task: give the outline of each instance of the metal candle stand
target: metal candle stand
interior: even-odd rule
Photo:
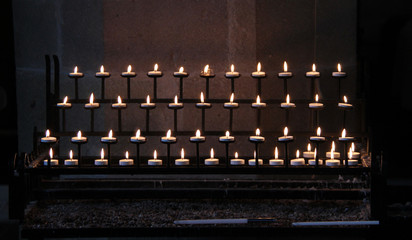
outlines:
[[[226,140],[220,139],[219,138],[219,142],[224,143],[225,145],[225,156],[226,162],[226,166],[228,169],[230,165],[229,152],[229,145],[230,143],[234,143],[235,141],[234,137],[233,140],[225,139]]]
[[[315,167],[318,168],[319,166],[319,156],[320,154],[318,153],[320,148],[319,147],[321,143],[325,142],[325,140],[323,139],[319,139],[313,140],[311,139],[310,141],[315,143],[317,151],[318,151],[315,157]]]
[[[305,76],[311,80],[311,92],[312,96],[315,96],[316,92],[319,92],[317,88],[316,90],[316,83],[315,85],[316,80],[320,78],[320,74],[319,76],[315,75],[311,75],[309,76]]]
[[[76,142],[78,141],[71,141],[72,143],[77,145],[78,155],[78,166],[80,169],[82,159],[81,150],[81,146],[82,144],[86,144],[88,142],[87,138],[86,141]]]
[[[339,140],[339,141],[344,143],[344,149],[343,158],[343,162],[345,166],[345,168],[348,168],[349,167],[347,153],[348,151],[347,144],[354,141],[354,139],[347,139],[343,140]]]
[[[174,74],[174,78],[175,77],[179,78],[179,97],[180,101],[183,101],[183,79],[188,77],[189,75],[190,74],[182,75],[183,74],[178,75]]]
[[[140,146],[141,144],[145,144],[146,142],[146,137],[145,137],[141,140],[139,140],[133,141],[131,137],[130,140],[130,142],[136,145],[136,159],[134,165],[138,168],[140,168],[140,161],[141,163],[140,156]]]
[[[163,73],[162,73],[158,75],[150,75],[148,72],[147,76],[153,78],[153,101],[156,101],[157,99],[157,78],[159,78],[163,76]]]
[[[113,107],[112,105],[112,108],[117,110],[118,114],[118,131],[120,132],[122,131],[122,127],[121,112],[123,108],[124,110],[127,106],[126,104],[125,106],[119,107]]]
[[[182,109],[183,108],[183,104],[181,105],[170,105],[169,103],[168,108],[173,110],[174,114],[174,126],[173,124],[174,128],[174,132],[177,132],[177,111],[178,109]]]
[[[278,74],[278,78],[283,79],[284,91],[284,98],[286,98],[287,93],[288,95],[288,90],[287,83],[288,79],[289,79],[293,77],[291,73],[291,75],[284,75]]]
[[[209,79],[214,78],[215,76],[215,74],[211,73],[207,73],[209,74],[200,74],[200,77],[205,78],[206,82],[205,83],[205,90],[206,94],[205,98],[208,99],[209,99]]]
[[[196,144],[196,165],[198,169],[200,166],[200,157],[199,144],[205,142],[205,139],[191,139],[193,138],[189,139],[189,141]]]
[[[75,87],[75,99],[77,100],[79,99],[78,88],[78,79],[84,77],[84,75],[83,74],[79,75],[70,75],[69,73],[69,77],[74,79]]]
[[[64,106],[58,107],[61,109],[62,113],[62,130],[63,132],[66,131],[66,120],[65,120],[66,118],[65,113],[66,109],[70,109],[71,108],[71,104],[70,106]]]
[[[145,117],[146,123],[146,132],[149,132],[150,130],[150,124],[149,126],[150,120],[149,122],[150,118],[150,110],[154,109],[156,106],[157,105],[145,106],[140,105],[140,108],[145,109],[146,113],[146,119]]]
[[[285,155],[285,159],[284,163],[286,169],[287,168],[289,167],[288,147],[288,143],[289,143],[293,141],[293,139],[286,139],[288,140],[279,141],[278,139],[278,142],[280,142],[284,143]]]
[[[117,138],[114,138],[116,139],[112,142],[104,142],[102,141],[100,142],[107,145],[108,159],[108,165],[107,165],[109,169],[111,166],[111,152],[110,147],[112,144],[116,144],[117,142]]]
[[[256,81],[257,87],[256,85],[257,95],[260,96],[261,96],[261,80],[264,78],[266,78],[266,74],[263,76],[253,76],[253,74],[251,74],[251,77],[257,80]],[[259,128],[261,124],[261,108],[257,108],[257,124]]]
[[[129,100],[131,99],[131,95],[130,91],[131,87],[130,84],[131,78],[136,77],[136,74],[131,72],[127,72],[123,74],[121,74],[121,78],[122,77],[126,78],[127,82],[127,99]]]
[[[107,76],[104,76],[96,75],[96,77],[101,79],[101,99],[104,100],[105,98],[105,79],[110,77],[111,76],[110,72]]]
[[[264,138],[263,141],[260,141],[254,140],[250,138],[249,137],[249,141],[255,144],[255,168],[258,169],[259,167],[259,144],[263,143],[264,142]]]
[[[171,158],[170,153],[170,146],[171,144],[175,144],[176,143],[176,139],[175,141],[162,141],[161,139],[161,142],[167,145],[167,168],[170,168],[170,162]]]

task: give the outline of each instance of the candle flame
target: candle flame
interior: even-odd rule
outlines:
[[[276,146],[274,152],[275,159],[278,159],[278,149]]]
[[[332,140],[331,151],[335,151],[335,145],[334,140],[333,142]]]
[[[108,137],[111,138],[113,137],[113,133],[111,129],[108,134]]]
[[[307,146],[307,151],[309,151],[310,153],[311,149],[311,144],[309,142]]]
[[[286,61],[284,61],[284,67],[283,65],[284,71],[285,72],[289,71],[288,70],[288,66]]]
[[[63,99],[63,104],[66,104],[68,100],[68,96],[65,96],[64,101]]]
[[[299,150],[297,150],[296,153],[296,158],[299,158],[300,154]]]
[[[130,64],[127,69],[128,70],[126,71],[130,73],[132,68]]]
[[[286,126],[284,129],[284,136],[287,136],[288,134],[288,128]]]
[[[290,98],[289,94],[287,94],[286,99],[286,103],[289,104],[290,102]]]
[[[157,71],[158,70],[158,66],[157,62],[154,66],[154,71]]]
[[[346,95],[342,97],[344,98],[343,99],[345,103],[347,103],[347,99]]]
[[[334,151],[335,150],[331,149],[331,159],[334,159]]]
[[[319,97],[317,93],[315,96],[315,101],[318,102],[319,101]]]
[[[314,63],[312,66],[312,71],[315,72],[316,72],[316,65]]]
[[[170,128],[167,132],[166,137],[169,138],[171,137],[171,132]]]
[[[316,160],[317,152],[317,148],[315,148],[314,151],[314,157]]]
[[[119,95],[117,98],[118,104],[121,104],[122,102],[121,97]]]
[[[79,130],[77,134],[77,138],[81,138],[82,136],[82,134],[80,130]]]
[[[129,152],[127,150],[125,153],[125,158],[128,159],[129,159]]]
[[[233,74],[234,70],[234,64],[232,64],[231,67],[231,71]]]
[[[53,152],[52,148],[50,148],[49,153],[50,159],[54,158],[53,157]]]
[[[73,159],[73,151],[71,149],[69,153],[70,159]]]
[[[204,68],[204,74],[210,73],[209,72],[209,65],[206,65]]]
[[[201,136],[200,131],[199,129],[197,130],[195,135],[197,136],[195,137],[200,137]]]
[[[257,72],[260,72],[261,70],[261,64],[262,63],[258,62],[257,67]]]
[[[101,159],[104,159],[104,148],[102,148],[100,153]]]
[[[141,134],[141,132],[139,128],[136,132],[136,138],[139,138]]]
[[[235,152],[235,159],[238,159],[238,152]]]
[[[254,151],[254,156],[253,154],[254,157],[252,158],[256,159],[256,151]]]
[[[50,132],[48,128],[45,133],[45,137],[49,137],[50,136]]]
[[[154,155],[153,153],[154,159],[157,159],[157,152],[158,151],[154,150]]]
[[[342,137],[345,138],[346,136],[346,129],[343,129],[342,132]]]
[[[257,128],[255,134],[256,132],[256,136],[260,136],[260,130],[261,129]]]
[[[177,95],[175,95],[174,102],[176,105],[178,103],[178,99]]]
[[[338,72],[341,72],[341,64],[339,62],[337,66]]]
[[[352,150],[355,151],[355,146],[354,142],[352,142],[351,147]]]
[[[184,69],[185,68],[181,67],[180,66],[179,73],[183,73]]]
[[[349,150],[348,157],[350,159],[352,159],[353,152],[351,147]]]
[[[201,99],[201,103],[204,103],[204,97],[203,92],[201,92],[200,99]]]
[[[225,134],[226,137],[229,137],[230,136],[230,132],[228,131],[226,131]]]
[[[104,67],[105,66],[101,65],[100,70],[101,74],[102,73],[104,72]]]
[[[260,104],[260,100],[261,102],[259,94],[256,99],[256,103],[259,104]]]
[[[317,129],[317,136],[320,136],[321,134],[321,128],[319,126]]]
[[[214,152],[213,148],[211,148],[210,153],[210,158],[214,158]]]
[[[230,99],[230,103],[233,103],[234,99],[234,93],[232,93]]]
[[[94,103],[94,95],[92,92],[89,98],[89,103],[92,104]]]
[[[182,148],[181,151],[181,159],[184,159],[185,155],[184,148]]]
[[[78,68],[79,67],[75,66],[74,71],[74,73],[77,73],[78,72]]]
[[[148,105],[150,102],[150,97],[151,96],[147,95],[146,102]]]

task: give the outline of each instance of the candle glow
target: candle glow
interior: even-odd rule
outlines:
[[[235,152],[235,159],[238,159],[238,152]]]
[[[256,103],[260,104],[260,96],[258,95],[256,99]]]
[[[210,158],[213,159],[214,157],[214,152],[213,148],[211,148],[210,153]]]
[[[82,138],[82,134],[80,130],[79,130],[77,134],[77,138],[80,138],[78,139]]]
[[[141,132],[139,128],[136,132],[136,138],[139,138],[141,134]]]
[[[125,158],[128,159],[129,159],[129,152],[127,150],[125,153]]]
[[[338,72],[341,72],[341,64],[339,62],[337,66]]]
[[[260,72],[261,70],[261,65],[260,61],[257,65],[257,72]]]
[[[287,62],[285,60],[284,63],[284,67],[283,65],[284,71],[285,72],[287,72],[288,68]]]
[[[259,136],[260,134],[260,130],[261,129],[257,128],[255,134],[256,132],[256,136]]]
[[[181,67],[180,66],[179,73],[183,73],[184,69],[185,68]]]
[[[66,104],[68,100],[68,96],[66,96],[63,101],[63,104]]]
[[[127,72],[130,73],[132,68],[130,64],[127,69]]]
[[[344,129],[343,128],[341,137],[344,138],[346,137],[346,129]]]
[[[200,97],[201,103],[204,103],[204,96],[202,91]]]
[[[233,103],[234,99],[234,93],[232,93],[230,99],[230,103]]]
[[[174,102],[176,105],[178,102],[178,100],[177,95],[175,95]]]
[[[147,95],[146,102],[148,104],[150,104],[150,97],[151,96]]]
[[[171,132],[170,128],[167,132],[166,137],[169,138],[171,137]]]
[[[318,102],[319,101],[319,97],[317,93],[315,96],[315,101]]]
[[[284,129],[284,136],[287,136],[288,134],[288,128],[286,126]]]
[[[121,97],[119,95],[117,98],[118,104],[121,104],[122,102]]]
[[[204,68],[204,72],[206,75],[209,71],[209,65],[206,65]]]
[[[73,151],[71,149],[69,152],[69,156],[72,161],[73,158]]]
[[[311,149],[311,144],[309,142],[307,146],[307,151],[309,151],[310,153]]]
[[[104,160],[104,149],[102,147],[100,155],[102,160],[103,158]]]
[[[296,158],[298,159],[300,155],[300,153],[298,149],[296,152]]]
[[[278,149],[276,146],[274,152],[275,159],[278,159]]]
[[[234,70],[234,64],[232,64],[231,67],[231,71],[233,74]]]
[[[199,129],[197,130],[195,135],[197,136],[195,137],[200,137],[201,136],[200,131]]]
[[[74,73],[77,73],[78,72],[78,68],[79,67],[75,66],[74,71]]]
[[[312,66],[312,71],[315,72],[316,72],[316,65],[314,63]]]
[[[181,159],[184,159],[185,153],[183,147],[181,150]]]
[[[347,99],[346,95],[342,97],[344,98],[343,99],[345,103],[347,103]]]
[[[113,137],[113,133],[111,129],[108,134],[108,138],[112,138]]]
[[[157,62],[154,66],[154,71],[158,71],[158,65]]]
[[[154,150],[154,155],[153,153],[154,159],[157,159],[157,152],[158,151]]]
[[[289,104],[290,102],[290,98],[289,94],[287,94],[286,99],[286,103]]]
[[[100,70],[101,74],[102,73],[104,72],[104,67],[105,66],[101,65]]]
[[[49,137],[50,136],[50,132],[48,128],[45,133],[45,137]]]
[[[317,136],[320,136],[321,132],[321,128],[319,126],[317,129]]]
[[[225,136],[227,137],[231,136],[230,135],[229,131],[226,131]]]
[[[94,95],[92,92],[89,98],[89,103],[92,104],[94,103]]]
[[[52,148],[50,148],[49,153],[50,159],[54,158],[53,157],[53,152]]]

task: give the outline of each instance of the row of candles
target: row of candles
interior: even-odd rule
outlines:
[[[305,158],[309,159],[308,161],[309,165],[323,165],[323,160],[319,159],[316,147],[313,152],[309,143],[308,148],[303,154],[303,158],[300,158],[300,153],[298,149],[296,152],[296,158],[290,160],[290,165],[294,166],[305,165]],[[360,156],[359,152],[355,152],[354,137],[346,136],[346,129],[343,129],[339,141],[345,143],[345,152],[347,143],[352,143],[348,153],[348,158],[343,162],[349,166],[354,165],[358,165],[358,160]],[[259,127],[253,136],[249,136],[249,141],[255,143],[256,147],[254,159],[249,160],[249,165],[255,165],[258,158],[258,165],[263,165],[263,160],[257,157],[258,149],[258,144],[265,142],[265,137],[261,136]],[[325,166],[338,166],[341,164],[340,157],[340,153],[335,151],[335,144],[332,140],[331,150],[326,155]],[[177,141],[176,137],[171,135],[171,130],[167,130],[166,136],[161,137],[161,142],[168,144],[168,156],[169,154],[169,145]],[[310,136],[310,141],[316,143],[317,146],[326,140],[324,136],[321,136],[321,128],[318,126],[316,136]],[[283,136],[278,137],[278,142],[285,143],[285,146],[295,138],[287,133],[289,128],[285,127]],[[219,159],[215,158],[213,148],[210,149],[210,157],[204,160],[204,165],[219,165]],[[140,135],[140,130],[137,130],[135,136],[130,137],[130,142],[138,144],[146,143],[146,137]],[[275,146],[275,158],[269,160],[269,165],[279,166],[285,164],[285,160],[278,158],[278,148]],[[117,143],[117,138],[113,136],[113,131],[109,130],[108,136],[100,138],[102,143],[110,144]],[[235,142],[235,137],[230,135],[230,131],[226,131],[225,136],[219,137],[219,142],[228,144]],[[71,138],[72,143],[82,144],[87,142],[87,138],[79,131],[77,136]],[[56,142],[57,138],[50,135],[50,131],[46,129],[46,136],[41,138],[41,142],[51,144]],[[197,130],[195,136],[190,137],[190,141],[198,144],[206,140],[205,136],[201,136],[200,130]],[[43,161],[45,166],[58,165],[58,160],[53,158],[52,148],[50,148],[50,158]],[[125,166],[133,165],[134,161],[130,159],[128,151],[126,151],[126,158],[119,160],[119,166]],[[182,147],[181,154],[181,158],[175,160],[175,165],[189,165],[189,159],[184,158],[184,150]],[[148,160],[148,165],[162,165],[162,160],[157,158],[157,151],[154,149],[154,158]],[[104,158],[104,150],[102,149],[101,154],[101,158],[94,161],[95,165],[107,165],[109,160]],[[229,160],[231,165],[244,165],[246,160],[238,158],[237,151],[234,159]],[[78,165],[78,160],[73,158],[73,154],[71,150],[70,155],[70,159],[65,160],[65,165]],[[287,159],[287,152],[285,156]],[[50,161],[50,165],[47,163]]]

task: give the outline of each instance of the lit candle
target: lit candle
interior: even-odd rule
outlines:
[[[284,129],[284,136],[278,137],[278,141],[282,142],[286,142],[291,141],[293,140],[293,136],[289,136],[287,135],[288,133],[288,129],[286,126]]]
[[[295,159],[291,159],[290,162],[291,166],[298,166],[305,165],[305,161],[304,158],[300,158],[299,151],[298,149],[296,152],[296,157]]]
[[[132,68],[130,64],[127,69],[127,72],[122,72],[121,75],[123,77],[135,77],[136,75],[136,73],[131,71]]]
[[[307,151],[303,152],[303,157],[305,158],[309,158],[307,159],[311,158],[314,158],[314,153],[315,152],[311,151],[311,145],[309,142],[307,146]]]
[[[343,101],[345,102],[342,102],[338,103],[338,107],[340,107],[344,109],[348,109],[353,107],[352,104],[349,104],[346,96],[343,96]]]
[[[113,137],[113,132],[114,131],[110,130],[107,137],[102,137],[101,140],[102,143],[113,143],[117,142],[117,138]]]
[[[341,65],[342,64],[338,63],[337,68],[338,71],[337,72],[333,72],[332,75],[334,77],[340,78],[345,77],[346,77],[346,73],[341,71]]]
[[[71,138],[71,142],[76,143],[86,143],[87,141],[87,137],[82,136],[82,134],[80,130],[79,130],[77,134],[77,136]]]
[[[288,72],[288,66],[286,61],[284,61],[284,63],[283,67],[284,71],[279,73],[278,72],[278,77],[281,78],[287,78],[292,77],[292,72]]]
[[[173,103],[169,103],[168,106],[169,108],[174,109],[178,109],[183,108],[183,103],[179,102],[178,103],[178,99],[177,95],[175,95],[174,100],[174,102]]]
[[[256,151],[254,151],[254,154],[253,159],[249,159],[248,162],[249,165],[252,166],[256,166]],[[263,159],[258,158],[260,159],[258,159],[258,164],[261,165],[263,165]]]
[[[347,159],[348,163],[348,166],[353,166],[358,165],[358,161],[357,159],[353,159],[353,152],[351,147],[348,154],[348,161]]]
[[[340,165],[340,161],[341,160],[337,159],[334,158],[338,156],[335,156],[334,149],[334,144],[333,147],[332,146],[330,153],[329,151],[329,155],[330,159],[328,159],[324,162],[326,162],[326,166],[338,166]]]
[[[213,70],[208,66],[210,65],[207,65],[205,66],[203,71],[201,71],[200,76],[203,77],[214,77],[214,75]]]
[[[71,108],[72,106],[72,104],[70,103],[68,103],[68,96],[64,96],[66,97],[64,98],[62,103],[57,103],[57,107],[62,108]]]
[[[230,102],[225,102],[224,105],[225,108],[237,108],[239,106],[238,103],[232,101],[234,101],[234,93],[232,93],[230,97]]]
[[[317,129],[317,135],[315,136],[311,136],[310,139],[311,141],[315,141],[316,143],[316,141],[320,142],[321,141],[325,141],[325,137],[321,136],[321,129],[319,126]]]
[[[351,146],[349,151],[351,152],[353,160],[354,159],[359,159],[360,157],[360,152],[356,152],[355,149],[355,143],[353,142],[352,141]]]
[[[252,77],[259,77],[257,78],[265,77],[266,75],[266,73],[261,71],[261,65],[260,61],[257,65],[257,71],[252,73]]]
[[[196,132],[195,136],[191,136],[190,139],[191,142],[204,142],[205,140],[205,136],[201,136],[201,135],[199,128]]]
[[[64,165],[70,166],[77,165],[78,165],[78,161],[77,159],[73,159],[73,152],[74,151],[70,150],[69,155],[69,159],[64,160]]]
[[[148,94],[146,98],[146,103],[141,103],[140,106],[141,108],[148,109],[152,109],[156,107],[156,104],[151,102],[150,100],[150,96]]]
[[[80,72],[78,72],[78,68],[76,65],[74,68],[74,72],[70,73],[69,72],[69,77],[76,78],[80,78],[84,76],[84,74]]]
[[[231,71],[230,72],[226,72],[225,75],[227,78],[233,78],[238,77],[240,76],[239,72],[235,72],[234,70],[234,66],[232,63],[231,67]]]
[[[162,71],[159,71],[158,69],[158,65],[157,62],[154,66],[154,70],[153,71],[149,71],[147,74],[148,76],[157,77],[162,76]]]
[[[324,105],[322,105],[324,104],[319,102],[319,97],[317,93],[315,96],[315,102],[309,103],[309,108],[314,109],[318,109],[323,108]]]
[[[286,97],[286,102],[281,103],[281,108],[293,108],[297,106],[295,104],[290,102],[290,97],[288,93]]]
[[[141,136],[141,132],[139,128],[136,132],[136,135],[131,137],[130,136],[130,141],[134,143],[142,143],[146,142],[146,138],[147,137]]]
[[[258,95],[256,99],[256,102],[254,103],[252,103],[252,107],[255,108],[262,108],[266,107],[266,103],[261,102],[260,96]]]
[[[278,149],[279,148],[275,147],[274,154],[274,159],[270,159],[269,161],[269,165],[278,166],[278,165],[282,165],[284,164],[284,160],[283,159],[279,159],[278,156]]]
[[[53,151],[51,147],[49,151],[50,162],[50,166],[55,166],[59,164],[58,161],[58,159],[53,159]],[[43,162],[44,165],[47,166],[48,166],[48,163],[49,159],[45,159]]]
[[[314,63],[312,66],[312,71],[306,72],[306,77],[320,77],[320,73],[317,71],[316,70],[316,66]]]
[[[119,109],[126,108],[126,103],[123,103],[121,98],[119,95],[117,98],[117,103],[113,103],[112,106],[112,108]]]
[[[174,75],[176,77],[184,77],[188,76],[188,73],[186,72],[184,72],[184,68],[182,67],[181,66],[178,72],[174,72],[173,76]]]
[[[204,165],[217,165],[219,164],[219,160],[220,159],[216,158],[215,159],[214,152],[213,148],[211,148],[210,153],[210,158],[205,159],[204,163],[206,164]]]
[[[180,159],[176,159],[175,161],[175,165],[179,166],[184,165],[189,165],[189,161],[190,163],[189,159],[185,159],[185,153],[183,147],[181,150],[181,157]]]
[[[220,136],[219,139],[220,142],[234,142],[235,140],[234,136],[230,136],[230,135],[229,131],[226,131],[225,136]]]
[[[254,136],[250,136],[249,139],[251,142],[261,143],[259,142],[264,142],[265,140],[266,139],[262,136],[260,136],[260,130],[258,127],[255,132],[256,135]]]
[[[42,137],[41,140],[42,143],[55,143],[57,141],[56,137],[54,137],[50,136],[50,132],[48,128],[45,133],[45,137]]]
[[[125,153],[125,159],[120,159],[119,162],[119,166],[128,166],[133,165],[133,159],[130,159],[129,157],[129,153],[127,150]]]
[[[245,164],[245,160],[244,159],[240,159],[238,155],[238,152],[235,152],[235,158],[231,159],[230,162],[231,165],[243,165]]]
[[[339,141],[346,142],[355,140],[354,139],[354,137],[352,137],[346,136],[346,129],[343,129],[342,132],[341,136],[339,137]]]
[[[204,97],[203,92],[201,92],[200,97],[200,101],[201,101],[200,103],[196,103],[196,107],[203,108],[209,108],[211,107],[211,103],[208,103],[204,102]]]
[[[161,142],[166,143],[172,143],[176,142],[176,137],[171,136],[171,130],[169,129],[166,134],[166,136],[162,137],[161,138]]]
[[[104,150],[102,147],[100,154],[101,158],[99,159],[95,159],[94,164],[98,166],[107,165],[108,165],[108,159],[105,159],[104,156]]]
[[[316,165],[316,159],[317,153],[317,149],[315,148],[314,152],[313,159],[309,159],[308,161],[309,165]],[[323,164],[323,160],[319,159],[318,160],[318,165],[322,165]]]
[[[104,70],[104,66],[102,65],[101,64],[100,71],[101,72],[98,72],[94,75],[97,77],[110,77],[110,73],[109,72],[105,72]]]
[[[334,158],[340,158],[340,153],[335,151],[335,144],[333,140],[331,146],[331,150],[330,152],[326,152],[326,157],[332,158],[331,157],[333,154]]]
[[[162,161],[161,159],[157,159],[157,152],[158,151],[154,150],[153,159],[149,159],[148,161],[148,165],[153,166],[158,166],[162,165]]]
[[[99,106],[99,103],[95,103],[94,100],[94,95],[92,92],[89,98],[89,103],[85,104],[85,108],[91,109],[96,108],[100,107]]]

